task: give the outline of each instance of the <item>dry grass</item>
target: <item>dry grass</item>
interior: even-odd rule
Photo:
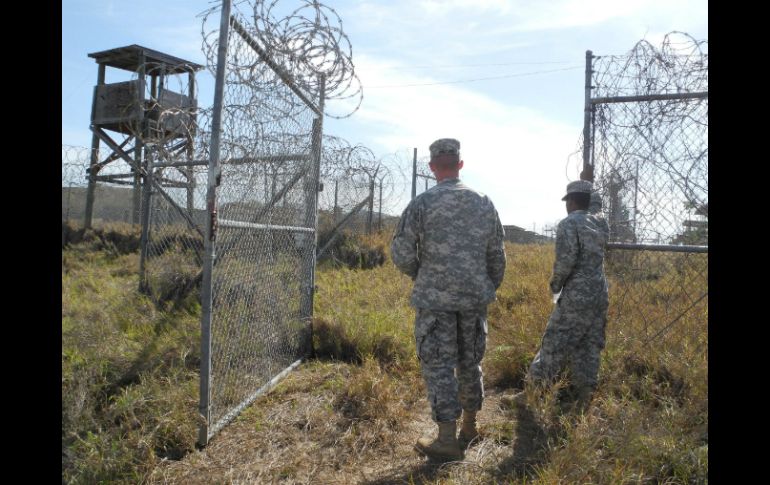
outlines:
[[[517,388],[537,347],[552,307],[547,286],[553,260],[553,246],[509,245],[507,275],[489,312],[490,334],[484,367],[487,398],[479,415],[480,440],[472,444],[462,462],[439,465],[424,461],[411,447],[420,434],[435,431],[415,355],[412,329],[414,313],[407,303],[412,283],[389,263],[369,271],[319,267],[315,307],[314,342],[317,359],[303,365],[218,434],[205,449],[196,451],[183,440],[195,438],[193,418],[197,397],[195,367],[181,359],[163,361],[161,347],[179,352],[188,344],[171,343],[173,338],[190,341],[197,322],[193,313],[165,315],[131,291],[137,275],[128,271],[134,261],[69,249],[63,253],[63,279],[68,278],[62,325],[72,340],[62,343],[68,349],[67,368],[78,369],[78,377],[66,380],[71,396],[83,396],[66,404],[87,411],[93,390],[117,380],[104,370],[136,361],[150,336],[141,330],[165,322],[155,350],[146,354],[147,370],[120,388],[106,406],[73,424],[91,448],[72,447],[72,465],[64,475],[79,483],[101,480],[155,483],[356,483],[368,484],[609,483],[706,483],[708,440],[707,358],[700,348],[707,336],[703,314],[684,318],[655,345],[642,345],[647,327],[633,315],[641,306],[648,315],[668,316],[666,307],[680,297],[645,291],[643,301],[621,300],[616,292],[610,296],[619,306],[611,316],[596,398],[585,414],[558,411],[557,388],[528,391],[528,407],[511,410],[499,405],[499,394]],[[103,341],[115,350],[97,362],[95,355]],[[387,236],[373,237],[367,244],[388,246]],[[169,451],[172,443],[185,455],[180,461]],[[85,305],[82,300],[97,298],[102,304]],[[177,322],[189,318],[189,327]],[[158,443],[167,443],[160,453]]]
[[[138,292],[137,254],[117,255],[108,250],[94,251],[85,243],[64,251],[62,258],[62,476],[68,483],[136,483],[164,458],[178,458],[193,449],[195,436],[195,404],[197,400],[197,379],[199,337],[198,308],[194,305],[173,313],[159,312],[150,301]]]

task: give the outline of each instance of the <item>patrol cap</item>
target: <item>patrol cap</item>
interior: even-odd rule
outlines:
[[[591,194],[592,190],[592,182],[585,180],[580,180],[571,182],[567,186],[567,194],[560,200],[566,200],[567,196],[571,193],[580,193]]]
[[[431,158],[434,158],[442,154],[454,154],[459,155],[460,143],[457,139],[449,138],[444,138],[434,141],[429,147]]]

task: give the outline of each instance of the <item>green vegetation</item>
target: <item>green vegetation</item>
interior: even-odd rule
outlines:
[[[62,312],[62,417],[63,479],[69,483],[242,483],[303,482],[463,484],[470,483],[706,483],[708,467],[707,300],[692,308],[656,339],[654,333],[682,313],[706,289],[707,257],[655,256],[643,262],[644,271],[629,273],[617,265],[611,273],[611,309],[596,398],[586,413],[560,412],[556,404],[557,388],[530,393],[526,410],[509,409],[499,404],[499,393],[521,388],[526,368],[537,349],[552,306],[547,286],[553,260],[553,246],[507,245],[508,268],[496,302],[489,306],[489,342],[483,365],[487,399],[479,415],[482,440],[467,451],[466,462],[437,467],[425,462],[411,448],[417,437],[433,430],[412,336],[414,312],[408,305],[411,281],[389,263],[365,271],[323,263],[317,269],[314,332],[315,359],[301,365],[268,394],[260,397],[202,451],[196,451],[200,308],[192,297],[173,307],[159,305],[138,292],[138,254],[111,249],[91,238],[62,248],[63,307]],[[366,240],[370,247],[381,246],[387,257],[388,236]]]

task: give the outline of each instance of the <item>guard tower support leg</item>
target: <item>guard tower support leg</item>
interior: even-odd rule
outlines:
[[[99,154],[99,145],[100,141],[96,134],[93,134],[90,158],[90,165],[88,175],[88,185],[86,197],[86,203],[84,221],[84,228],[89,229],[92,227],[92,218],[96,183],[95,178],[97,174],[94,170],[94,166],[98,164]],[[98,68],[97,86],[104,84],[105,78],[105,65],[100,64]],[[94,102],[92,102],[92,112],[91,119],[93,122],[94,116],[96,89],[95,87],[94,92]]]
[[[188,166],[185,171],[187,178],[187,209],[191,217],[193,216],[194,206],[195,172],[192,166]],[[187,161],[192,160],[194,155],[194,121],[197,117],[197,113],[191,113],[189,125],[186,130],[187,144],[185,151]],[[194,75],[191,71],[188,76],[188,95],[191,102],[195,97],[195,79]]]

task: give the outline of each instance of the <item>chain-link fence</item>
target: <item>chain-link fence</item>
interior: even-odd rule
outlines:
[[[85,205],[85,189],[87,186],[87,175],[86,170],[89,166],[90,152],[87,148],[68,145],[62,145],[62,224],[73,224],[82,223]]]
[[[430,156],[425,156],[417,159],[412,178],[413,178],[413,191],[416,196],[426,191],[435,186],[437,182],[435,177],[430,170],[429,166]]]
[[[610,227],[611,236],[606,258],[606,269],[610,285],[610,320],[618,331],[614,336],[634,345],[652,345],[682,361],[702,355],[706,348],[707,335],[708,271],[708,58],[705,41],[696,41],[685,34],[670,33],[659,48],[641,40],[628,54],[621,56],[597,56],[587,53],[586,120],[585,137],[591,141],[584,146],[584,166],[594,165],[596,186],[602,195],[603,211]]]
[[[377,156],[368,148],[362,145],[353,145],[341,138],[325,134],[321,165],[321,178],[324,188],[319,200],[319,234],[321,238],[318,255],[324,258],[337,258],[337,244],[344,238],[343,234],[362,235],[385,231],[392,231],[398,221],[402,209],[410,201],[410,192],[414,190],[416,196],[433,186],[436,182],[428,167],[428,157],[422,157],[418,160],[405,150]]]
[[[371,150],[361,145],[352,146],[342,138],[326,135],[324,139],[324,147],[321,165],[321,179],[324,185],[319,201],[319,233],[325,239],[319,242],[322,250],[336,236],[343,230],[359,234],[366,233],[371,196],[371,181],[366,170],[376,164],[376,158]]]
[[[326,60],[339,52],[341,30],[330,23],[337,17],[318,2],[307,2],[291,16],[278,20],[265,2],[240,2],[233,6],[226,0],[221,8],[211,10],[204,20],[204,46],[209,66],[216,66],[217,81],[212,119],[211,156],[206,204],[211,227],[206,245],[202,275],[203,329],[201,387],[201,413],[206,419],[199,440],[202,444],[309,352],[318,220],[319,173],[321,164],[322,124],[326,94],[332,99],[347,99],[345,92],[352,78],[342,61],[338,70]]]
[[[62,223],[75,227],[82,227],[85,218],[88,184],[88,170],[91,163],[91,157],[93,150],[91,148],[62,144]],[[107,223],[122,222],[132,224],[135,196],[141,188],[134,189],[131,183],[118,181],[108,182],[104,181],[95,183],[92,227],[99,227]],[[103,170],[102,175],[108,177],[115,174],[131,172],[131,167],[117,160]]]

